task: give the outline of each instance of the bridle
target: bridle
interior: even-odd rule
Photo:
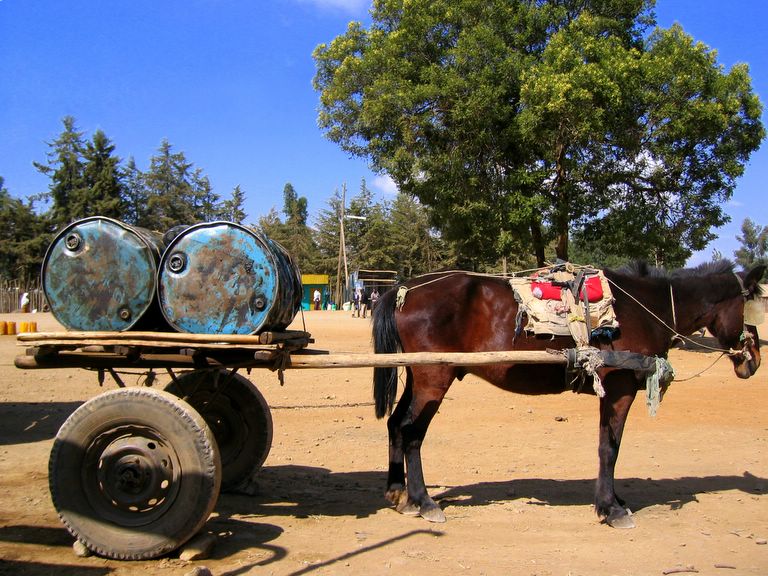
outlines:
[[[746,362],[752,360],[752,355],[749,349],[754,346],[755,340],[755,336],[748,328],[745,320],[747,315],[743,313],[743,329],[738,341],[743,342],[742,350],[729,352],[731,356],[741,355]],[[734,275],[739,285],[744,304],[746,303],[750,294],[749,290],[746,289],[741,278],[737,273],[733,272]]]
[[[693,345],[702,348],[717,352],[733,357],[742,356],[745,361],[749,361],[753,358],[749,348],[754,347],[755,337],[748,329],[746,323],[743,322],[743,329],[738,340],[742,343],[741,349],[727,349],[709,346],[693,340],[677,331],[676,311],[674,301],[674,294],[671,281],[669,285],[669,291],[672,314],[673,327],[671,326],[636,298],[613,281],[609,280],[611,286],[616,288],[632,299],[649,314],[672,333],[672,340],[679,340]],[[734,272],[732,272],[740,287],[740,293],[745,304],[751,292],[744,287],[742,279]]]

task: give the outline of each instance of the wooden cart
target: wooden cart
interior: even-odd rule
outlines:
[[[220,490],[245,490],[269,454],[273,433],[270,409],[261,392],[239,371],[261,367],[278,372],[280,379],[284,370],[429,364],[474,365],[500,363],[567,363],[566,352],[411,353],[395,354],[334,354],[308,347],[313,341],[308,332],[288,331],[245,335],[207,335],[152,332],[64,332],[19,334],[18,341],[26,353],[15,358],[15,365],[22,369],[84,368],[96,371],[101,385],[109,374],[119,387],[101,394],[80,406],[62,425],[54,441],[49,464],[49,485],[54,506],[68,531],[94,553],[115,559],[151,559],[180,547],[202,528],[216,504]],[[129,368],[144,372],[144,386],[126,387],[117,370]],[[172,380],[162,391],[152,387],[158,370],[167,372]]]

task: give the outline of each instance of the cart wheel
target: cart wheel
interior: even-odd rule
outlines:
[[[221,466],[215,441],[203,419],[192,407],[170,394],[146,388],[125,388],[105,393],[83,404],[62,425],[54,442],[49,463],[49,485],[54,506],[69,532],[96,554],[114,559],[135,560],[155,558],[174,550],[196,534],[207,520],[217,501],[221,478]]]
[[[270,410],[265,398],[249,380],[240,374],[231,374],[226,370],[199,370],[183,374],[166,386],[165,390],[183,399],[194,407],[203,417],[213,432],[218,445],[222,463],[222,491],[230,491],[244,487],[259,470],[268,456],[272,444],[273,426]]]

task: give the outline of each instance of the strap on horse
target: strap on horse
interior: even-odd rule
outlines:
[[[667,388],[675,376],[674,369],[666,358],[625,351],[600,350],[593,347],[567,349],[566,353],[567,363],[566,374],[578,372],[579,377],[573,381],[580,380],[580,386],[572,386],[573,392],[580,392],[586,376],[592,376],[594,382],[593,386],[597,395],[601,398],[606,394],[596,370],[602,367],[629,370],[633,370],[639,378],[644,376],[646,385],[646,404],[650,415],[655,417],[659,405]]]

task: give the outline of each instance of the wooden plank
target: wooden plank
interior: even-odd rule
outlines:
[[[412,365],[438,365],[475,366],[479,365],[529,363],[540,364],[566,364],[567,360],[564,354],[559,351],[489,351],[487,352],[427,352],[386,354],[356,353],[307,354],[300,352],[291,354],[288,368],[341,368],[364,367],[396,367]]]
[[[538,364],[564,364],[568,361],[561,351],[498,351],[467,353],[430,352],[385,354],[363,353],[332,353],[316,350],[303,350],[291,354],[285,369],[356,368],[361,367],[398,367],[412,365],[442,365],[471,366],[497,364],[533,363]],[[201,362],[233,367],[273,368],[281,353],[274,349],[266,350],[261,349],[251,354],[231,357],[198,359],[182,355],[154,355],[142,354],[134,359],[110,353],[86,352],[63,352],[56,354],[35,354],[17,357],[14,364],[20,368],[103,367],[131,367],[135,368],[193,366]]]
[[[172,341],[153,341],[125,339],[87,339],[76,340],[62,339],[49,339],[24,342],[23,345],[40,346],[49,346],[66,347],[70,349],[91,346],[116,346],[150,348],[191,348],[204,350],[209,349],[262,349],[268,345],[261,344],[257,341],[248,344],[223,342],[208,342],[204,343],[180,340]]]
[[[70,344],[74,342],[80,345],[132,345],[167,347],[201,347],[238,346],[245,347],[289,342],[293,345],[301,341],[308,343],[312,341],[310,333],[300,331],[266,332],[257,335],[203,334],[175,333],[171,332],[76,332],[51,332],[25,333],[17,335],[17,342],[21,345]]]

